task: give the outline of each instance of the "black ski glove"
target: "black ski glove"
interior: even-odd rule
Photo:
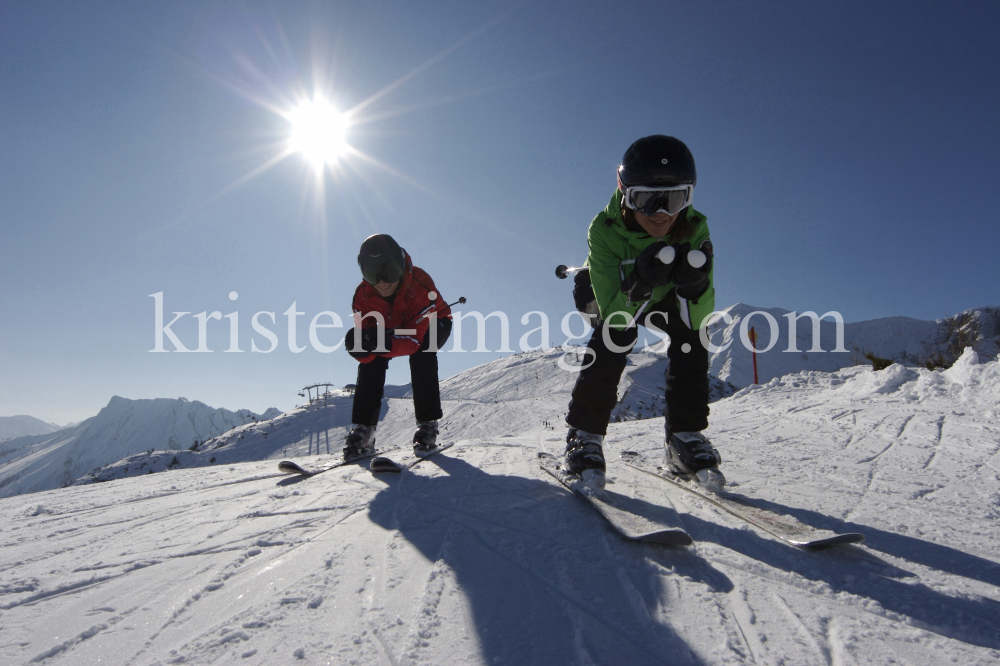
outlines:
[[[658,256],[661,250],[669,246],[663,241],[658,241],[645,248],[635,260],[635,271],[641,280],[654,287],[664,286],[670,282],[676,261],[669,263],[664,263]]]
[[[379,329],[376,325],[362,329],[361,347],[371,353],[384,353],[391,350],[394,337],[394,331],[390,330],[385,331],[384,336],[384,346],[382,350],[378,349],[378,335]]]
[[[344,341],[344,348],[354,359],[361,359],[367,357],[370,352],[365,351],[362,346],[359,351],[355,351],[355,328],[350,328],[347,332]]]
[[[360,351],[355,351],[355,328],[349,329],[345,337],[345,347],[351,356],[358,359],[367,357],[370,354],[375,352],[378,344],[378,328],[374,326],[362,329],[359,347]],[[392,339],[392,335],[386,332],[385,343],[386,350],[391,350]]]
[[[577,310],[581,312],[587,312],[588,307],[595,299],[595,295],[592,286],[589,270],[579,270],[574,277],[574,285],[573,292],[574,302]]]
[[[365,337],[364,332],[362,332],[359,345],[355,345],[355,328],[351,327],[347,332],[344,342],[344,347],[351,356],[356,359],[362,359],[370,355],[370,352],[365,349]]]
[[[713,249],[710,241],[705,241],[699,249],[706,255],[706,263],[702,266],[697,268],[688,263],[688,254],[691,249],[690,243],[684,243],[677,247],[677,258],[674,262],[675,266],[672,277],[676,288],[677,295],[687,300],[695,300],[707,291],[709,284],[709,276],[713,263]]]
[[[630,302],[637,302],[645,300],[650,297],[654,287],[641,279],[638,274],[638,271],[634,270],[625,277],[621,284],[621,290],[628,298]]]
[[[668,284],[671,280],[671,276],[676,262],[664,263],[658,257],[659,252],[668,246],[664,241],[659,241],[645,248],[635,260],[633,271],[622,282],[622,291],[627,294],[631,302],[641,301],[649,298],[654,288]]]

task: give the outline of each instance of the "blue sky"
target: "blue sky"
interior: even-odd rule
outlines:
[[[848,322],[899,314],[929,320],[978,306],[1000,305],[997,249],[1000,51],[992,44],[1000,12],[990,3],[691,3],[261,2],[84,3],[38,2],[5,5],[0,38],[0,415],[28,414],[60,423],[92,416],[115,394],[130,398],[183,397],[229,408],[291,407],[305,384],[352,382],[356,366],[346,353],[289,352],[283,314],[294,301],[300,311],[298,345],[308,345],[307,323],[321,310],[347,316],[358,275],[355,259],[360,241],[373,232],[391,233],[435,279],[445,299],[469,298],[467,309],[507,312],[515,346],[523,313],[543,310],[553,323],[552,344],[562,343],[558,322],[571,307],[570,282],[553,278],[554,265],[585,259],[587,225],[613,192],[615,167],[631,141],[651,133],[673,134],[690,145],[699,169],[695,206],[708,216],[716,251],[717,303],[841,312]],[[318,182],[312,167],[297,154],[270,165],[289,133],[282,112],[319,90],[343,110],[363,105],[347,138],[357,152]],[[228,353],[229,321],[208,321],[209,354],[154,353],[153,294],[160,291],[167,311],[239,313],[241,353]],[[252,315],[274,311],[280,347],[270,354],[251,353]],[[442,378],[494,358],[496,354],[441,353]],[[173,328],[188,347],[197,347],[197,324],[189,314]],[[406,362],[394,361],[389,381],[408,382]],[[342,332],[325,331],[322,342],[333,345]]]

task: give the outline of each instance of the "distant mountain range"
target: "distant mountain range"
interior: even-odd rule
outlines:
[[[753,327],[759,338],[755,348],[769,351],[757,354],[758,383],[763,384],[774,378],[806,370],[830,372],[854,365],[872,365],[865,357],[869,352],[877,357],[909,366],[925,366],[929,364],[947,367],[960,357],[965,347],[971,347],[984,359],[996,358],[1000,352],[1000,306],[971,309],[951,317],[930,321],[901,317],[890,317],[844,324],[842,352],[837,352],[836,326],[832,318],[821,320],[818,348],[824,351],[813,351],[813,324],[809,317],[798,318],[795,330],[796,345],[789,347],[789,310],[736,304],[723,311],[730,318],[729,322],[719,315],[708,327],[711,343],[720,349],[711,355],[710,374],[741,388],[753,385],[753,362],[749,345],[742,340],[741,329]],[[776,339],[772,340],[769,322],[765,314],[769,315],[777,325]]]
[[[244,424],[271,418],[281,412],[273,408],[261,415],[245,410],[234,412],[224,409],[216,409],[197,401],[182,399],[131,400],[116,396],[97,415],[73,427],[47,433],[9,439],[0,442],[0,497],[56,488],[98,467],[142,451],[163,450],[186,450],[196,442],[202,442]]]
[[[15,415],[17,416],[0,417],[0,441],[12,438],[51,433],[56,432],[63,427],[50,423],[46,422],[31,416],[23,415]]]

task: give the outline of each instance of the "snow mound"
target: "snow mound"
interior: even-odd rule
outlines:
[[[866,372],[852,379],[852,386],[856,386],[856,396],[863,397],[874,393],[887,394],[898,391],[904,384],[916,380],[919,376],[917,372],[899,364],[894,364],[880,371]]]

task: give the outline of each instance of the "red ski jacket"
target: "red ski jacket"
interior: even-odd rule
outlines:
[[[406,259],[406,271],[390,301],[385,299],[366,281],[362,281],[355,292],[352,306],[356,317],[376,312],[383,316],[387,333],[386,343],[389,347],[389,331],[395,330],[388,353],[372,354],[356,359],[363,363],[371,362],[377,356],[392,357],[412,355],[420,349],[431,322],[429,315],[436,312],[438,319],[451,318],[451,310],[428,274],[418,267],[413,266],[410,256],[404,251]],[[368,317],[362,320],[362,328],[366,329],[377,325],[376,317]],[[434,300],[430,298],[431,291],[437,296]]]

